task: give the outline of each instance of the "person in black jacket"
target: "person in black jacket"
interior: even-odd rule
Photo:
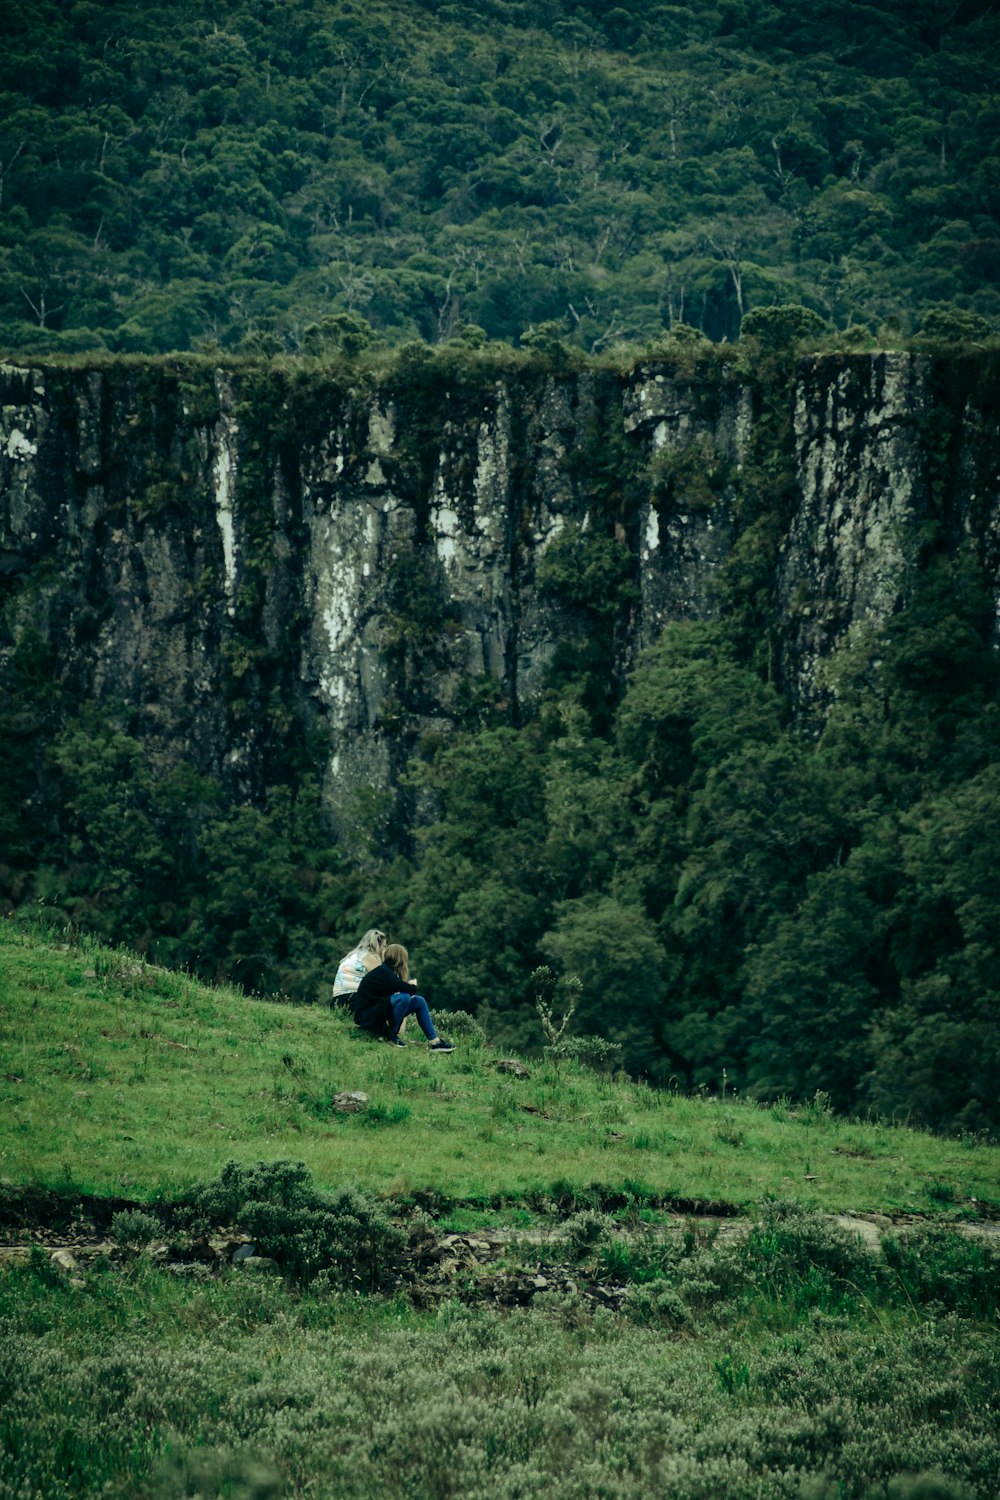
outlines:
[[[426,1000],[408,979],[408,954],[400,945],[393,945],[390,951],[395,961],[395,968],[384,961],[367,972],[360,982],[354,999],[354,1019],[361,1028],[396,1046],[406,1046],[399,1032],[407,1017],[413,1013],[428,1042],[428,1050],[435,1053],[452,1052],[453,1045],[438,1035],[433,1023]]]

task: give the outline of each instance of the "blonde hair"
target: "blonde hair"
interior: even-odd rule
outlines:
[[[384,962],[395,971],[399,979],[405,983],[409,981],[409,974],[408,953],[406,948],[399,944],[391,944],[386,947],[384,955]]]
[[[378,929],[370,929],[364,933],[358,944],[356,951],[365,952],[370,952],[381,958],[385,956],[386,934]]]

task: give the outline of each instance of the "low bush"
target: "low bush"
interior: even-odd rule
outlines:
[[[561,1040],[547,1050],[549,1056],[557,1062],[573,1060],[596,1071],[610,1072],[621,1066],[622,1045],[597,1036],[573,1036]]]
[[[610,1216],[596,1211],[586,1210],[575,1214],[566,1220],[563,1226],[567,1256],[575,1261],[593,1260],[600,1250],[608,1245],[615,1233],[616,1227]]]
[[[645,1326],[679,1328],[690,1322],[691,1312],[685,1299],[676,1288],[663,1282],[643,1284],[630,1286],[623,1301],[623,1312],[630,1322]]]
[[[897,1320],[858,1319],[847,1325],[815,1313],[797,1333],[747,1332],[687,1317],[665,1280],[628,1291],[621,1319],[600,1308],[583,1317],[566,1302],[508,1314],[451,1303],[420,1315],[396,1302],[322,1298],[268,1283],[268,1320],[246,1316],[247,1284],[234,1275],[211,1294],[192,1290],[188,1316],[143,1295],[117,1332],[68,1331],[44,1309],[65,1296],[24,1271],[2,1273],[17,1297],[18,1318],[0,1317],[0,1494],[61,1500],[190,1500],[194,1495],[259,1500],[316,1492],[346,1500],[443,1500],[575,1500],[583,1494],[637,1500],[654,1493],[678,1500],[922,1500],[993,1500],[1000,1484],[994,1410],[998,1365],[992,1332],[978,1324],[906,1310]],[[166,1272],[145,1269],[142,1292],[155,1275],[174,1286]],[[50,1330],[44,1339],[30,1331],[36,1318]]]
[[[1000,1249],[982,1240],[944,1228],[929,1228],[886,1237],[883,1242],[883,1257],[895,1280],[895,1291],[917,1304],[935,1304],[960,1316],[990,1321],[995,1320],[1000,1309]]]
[[[461,1041],[464,1046],[482,1047],[486,1041],[485,1027],[474,1016],[464,1011],[436,1010],[434,1011],[435,1025],[441,1034],[454,1041]]]
[[[114,1214],[111,1221],[111,1237],[121,1244],[132,1246],[144,1246],[162,1233],[160,1221],[152,1215],[141,1210],[124,1210]]]
[[[262,1254],[274,1258],[289,1278],[306,1283],[323,1271],[329,1285],[375,1291],[386,1281],[406,1238],[379,1200],[359,1189],[345,1187],[332,1194],[317,1192],[303,1163],[290,1161],[260,1162],[249,1166],[230,1160],[216,1181],[199,1186],[190,1197],[194,1211],[217,1223],[229,1224],[252,1237]]]
[[[749,1284],[769,1299],[784,1298],[798,1307],[818,1306],[832,1311],[847,1297],[877,1298],[884,1288],[885,1272],[881,1262],[854,1233],[818,1215],[796,1215],[770,1205],[762,1211],[741,1249],[740,1257]]]

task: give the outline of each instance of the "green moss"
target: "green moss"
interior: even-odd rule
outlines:
[[[709,434],[699,434],[691,443],[681,447],[663,447],[655,453],[649,467],[650,488],[658,509],[671,512],[683,511],[708,512],[715,506],[733,478],[733,466],[718,450]]]

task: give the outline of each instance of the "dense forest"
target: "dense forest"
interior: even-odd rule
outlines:
[[[0,345],[37,352],[211,350],[306,354],[412,340],[515,340],[546,322],[589,351],[654,339],[679,322],[733,340],[749,308],[799,302],[856,343],[926,331],[980,337],[996,327],[1000,303],[1000,15],[988,0],[885,0],[874,6],[835,0],[714,0],[713,4],[617,6],[606,0],[473,0],[459,7],[432,0],[219,0],[211,9],[183,0],[162,7],[114,0],[9,0],[0,62]]]

